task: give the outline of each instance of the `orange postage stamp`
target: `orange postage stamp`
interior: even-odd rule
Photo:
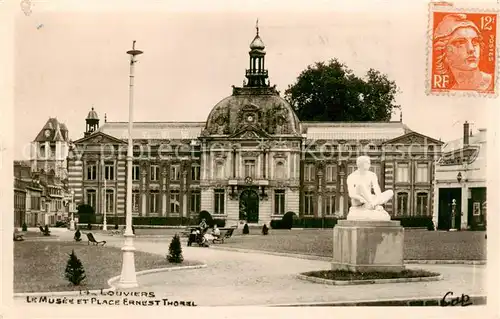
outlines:
[[[484,10],[465,9],[457,8],[452,5],[441,5],[431,4],[429,18],[429,40],[427,88],[429,94],[464,93],[468,95],[485,96],[496,96],[498,92],[498,64],[497,60],[498,12]]]

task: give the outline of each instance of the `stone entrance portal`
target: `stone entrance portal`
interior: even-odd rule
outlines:
[[[258,223],[259,215],[259,197],[256,191],[251,189],[247,189],[242,192],[240,196],[239,207],[239,220],[245,220],[249,223]]]

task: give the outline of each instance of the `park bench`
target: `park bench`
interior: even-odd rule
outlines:
[[[93,245],[99,245],[97,244],[102,243],[103,247],[106,243],[106,241],[97,241],[93,235],[92,233],[87,233],[86,236],[87,234],[88,242],[88,246],[92,241]]]
[[[228,229],[221,229],[221,233],[220,236],[217,237],[212,240],[214,244],[218,242],[220,243],[224,243],[224,240],[230,238],[232,235],[235,229],[236,228],[230,228]]]
[[[41,226],[39,226],[39,229],[41,233],[45,236],[50,236],[50,230],[47,230],[47,231]]]

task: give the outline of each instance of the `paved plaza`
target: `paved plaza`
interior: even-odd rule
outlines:
[[[453,291],[455,295],[466,294],[472,296],[485,295],[486,265],[407,265],[408,268],[419,268],[440,273],[444,276],[442,281],[408,283],[335,286],[313,283],[297,279],[296,275],[301,272],[331,268],[328,261],[279,256],[262,253],[248,253],[210,248],[188,247],[183,242],[183,253],[185,260],[201,261],[207,264],[207,268],[154,273],[137,276],[140,291],[152,291],[160,298],[168,298],[172,300],[191,300],[200,306],[266,305],[378,300],[409,298],[442,297],[449,291]],[[166,238],[136,238],[135,243],[136,250],[162,255],[167,253],[170,240]],[[107,241],[107,245],[121,247],[123,243],[122,237],[99,234],[99,238]],[[69,239],[73,232],[61,232],[60,240]],[[16,302],[25,302],[21,298]]]

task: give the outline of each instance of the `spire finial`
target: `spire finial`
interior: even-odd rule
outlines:
[[[106,124],[107,121],[107,115],[106,112],[104,118]]]
[[[400,110],[400,122],[404,121],[403,120],[402,110],[401,112]]]
[[[258,23],[259,21],[257,17],[256,24],[256,31],[257,37],[259,34],[259,28]]]

